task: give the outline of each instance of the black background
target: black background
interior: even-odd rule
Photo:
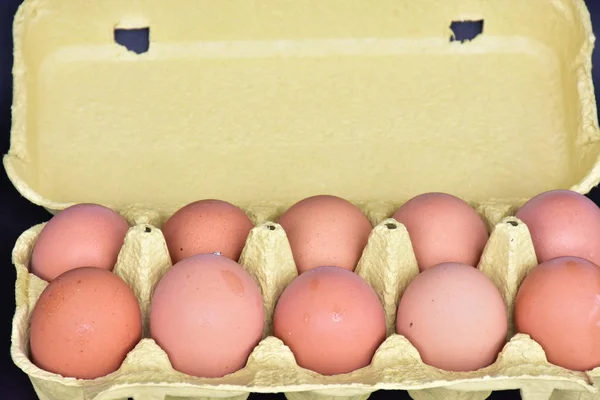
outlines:
[[[49,219],[49,214],[41,208],[30,203],[19,195],[8,179],[3,168],[0,169],[0,309],[0,397],[4,399],[37,399],[27,376],[14,365],[10,357],[10,341],[11,321],[14,310],[14,290],[15,274],[11,261],[11,251],[16,240],[21,233],[32,226]],[[22,0],[0,0],[0,154],[6,154],[9,148],[12,84],[11,70],[12,66],[12,20],[18,6]],[[596,35],[600,27],[600,0],[588,0],[587,3],[591,13]],[[376,392],[370,399],[381,400],[385,398],[408,399],[406,392]],[[495,392],[490,399],[519,399],[518,391]],[[600,70],[594,67],[594,81],[597,99],[600,89]],[[284,400],[283,395],[252,395],[253,400],[261,399]],[[594,189],[588,196],[600,205],[600,189]],[[600,51],[594,51],[594,65],[598,65],[600,60]]]

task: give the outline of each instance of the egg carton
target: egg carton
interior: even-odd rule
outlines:
[[[598,398],[598,371],[573,372],[548,364],[541,347],[525,335],[515,334],[512,319],[513,300],[520,282],[537,261],[526,226],[512,217],[517,206],[541,191],[566,187],[585,194],[600,181],[600,138],[591,72],[591,55],[595,40],[584,0],[392,0],[324,1],[105,0],[98,2],[63,0],[24,0],[14,22],[13,115],[10,150],[3,160],[7,175],[20,193],[31,202],[56,212],[76,202],[93,202],[114,208],[127,217],[131,225],[114,271],[133,288],[144,314],[144,337],[114,374],[88,381],[62,377],[40,370],[28,360],[28,327],[31,310],[46,283],[28,272],[31,250],[43,224],[24,232],[13,250],[17,276],[11,352],[14,362],[29,376],[40,399],[171,399],[246,398],[250,392],[283,392],[291,400],[364,400],[375,390],[406,389],[414,399],[484,399],[494,390],[520,389],[525,400]],[[171,264],[160,228],[165,219],[183,204],[209,196],[241,205],[256,225],[248,239],[240,261],[260,284],[268,316],[264,336],[244,369],[220,379],[193,378],[173,370],[166,355],[148,335],[147,314],[153,287]],[[272,311],[284,287],[297,275],[283,228],[272,222],[293,202],[322,191],[356,202],[375,226],[356,272],[375,288],[386,310],[388,335],[368,367],[341,376],[324,376],[298,367],[290,350],[271,334]],[[447,192],[474,202],[492,233],[479,267],[498,287],[510,312],[508,341],[495,364],[475,372],[449,373],[423,364],[414,346],[393,331],[395,312],[401,293],[418,270],[406,229],[388,216],[404,201],[417,194],[433,190]],[[145,34],[147,51],[139,54],[116,36],[131,33]],[[479,25],[481,32],[462,43],[452,26],[463,23]]]
[[[298,366],[291,350],[272,334],[272,315],[278,299],[284,289],[298,274],[286,234],[280,225],[265,219],[274,219],[276,211],[247,210],[257,225],[251,230],[239,263],[254,277],[262,292],[266,314],[264,337],[251,354],[245,368],[221,378],[202,378],[189,376],[173,369],[166,354],[149,335],[148,318],[153,288],[172,264],[157,216],[140,213],[125,214],[132,226],[126,236],[113,272],[129,283],[138,300],[143,314],[143,338],[128,355],[118,371],[93,380],[83,380],[60,376],[40,369],[28,359],[29,322],[33,306],[48,283],[27,271],[32,250],[44,224],[37,225],[22,234],[14,248],[13,261],[17,271],[16,292],[16,313],[13,321],[11,354],[16,365],[29,375],[35,391],[42,400],[124,400],[128,398],[164,400],[198,400],[224,398],[243,400],[252,392],[267,393],[283,392],[288,400],[366,400],[375,390],[406,390],[414,400],[484,400],[495,390],[520,389],[523,400],[573,399],[586,400],[599,399],[600,368],[585,372],[570,371],[548,363],[542,347],[527,335],[515,333],[513,322],[514,300],[520,283],[537,262],[528,227],[512,215],[514,210],[504,207],[482,206],[478,209],[492,231],[478,267],[497,287],[506,303],[509,319],[507,342],[494,364],[473,372],[449,372],[424,364],[418,352],[406,338],[395,333],[396,310],[403,291],[419,271],[408,233],[403,225],[390,218],[390,207],[378,209],[362,207],[375,226],[355,272],[374,288],[385,310],[388,337],[376,352],[370,365],[351,373],[334,376],[324,376]]]

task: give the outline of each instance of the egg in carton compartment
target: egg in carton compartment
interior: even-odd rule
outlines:
[[[144,314],[144,337],[116,373],[89,381],[61,377],[39,369],[28,360],[28,322],[31,310],[46,283],[27,271],[32,248],[43,224],[24,232],[14,249],[17,307],[13,323],[11,354],[16,364],[28,374],[40,399],[161,399],[244,398],[251,392],[283,392],[291,399],[365,399],[375,390],[406,389],[414,399],[484,399],[494,390],[519,388],[524,399],[598,398],[597,371],[575,372],[549,365],[540,346],[512,329],[512,307],[518,285],[536,261],[527,227],[510,215],[527,199],[547,189],[566,188],[585,194],[600,181],[600,140],[591,72],[591,55],[594,43],[589,14],[582,0],[537,0],[365,1],[295,2],[268,0],[260,4],[239,0],[217,3],[207,0],[74,2],[67,0],[25,0],[14,19],[15,47],[13,121],[10,150],[3,163],[10,179],[23,196],[55,213],[74,203],[93,202],[111,207],[127,217],[131,225],[114,271],[133,288]],[[173,370],[165,353],[147,335],[148,307],[154,285],[171,265],[160,226],[179,206],[209,196],[240,205],[257,224],[248,239],[240,261],[261,286],[268,317],[263,338],[242,370],[219,379],[193,378]],[[319,193],[331,193],[357,203],[375,226],[356,272],[375,288],[387,314],[388,336],[368,367],[342,376],[323,376],[298,367],[290,350],[270,334],[272,312],[279,294],[296,273],[290,246],[275,218],[295,201]],[[452,193],[469,201],[485,219],[492,233],[479,267],[503,293],[511,325],[506,345],[494,365],[474,372],[450,373],[423,364],[414,346],[393,331],[395,312],[402,291],[418,271],[406,229],[389,218],[394,209],[414,195],[434,190]],[[135,49],[121,39],[133,33],[146,38],[145,49]],[[457,27],[466,25],[484,30],[463,40]]]
[[[277,223],[267,221],[259,224],[251,231],[239,262],[260,284],[267,316],[263,339],[255,349],[243,369],[220,378],[201,378],[188,376],[173,369],[166,354],[148,335],[148,315],[153,288],[171,265],[167,247],[157,221],[132,224],[114,270],[133,289],[142,310],[144,332],[142,341],[129,353],[119,370],[104,377],[91,380],[67,378],[38,369],[28,358],[28,327],[31,311],[47,283],[27,270],[35,240],[45,224],[34,226],[20,237],[14,251],[14,262],[18,275],[16,287],[17,310],[13,323],[11,354],[16,364],[29,375],[36,391],[41,399],[103,399],[148,398],[185,400],[215,398],[245,399],[251,392],[284,392],[289,400],[335,399],[364,400],[375,390],[404,389],[415,399],[463,399],[484,400],[493,390],[520,389],[524,400],[576,398],[599,399],[594,382],[599,373],[596,369],[587,373],[571,371],[549,364],[540,345],[526,335],[515,333],[512,324],[513,302],[520,283],[530,269],[538,264],[527,226],[514,217],[508,216],[495,224],[478,268],[490,278],[499,290],[507,306],[509,321],[508,341],[494,364],[474,372],[448,372],[424,364],[417,351],[407,339],[395,333],[395,319],[399,300],[408,284],[419,272],[408,233],[403,225],[385,215],[385,209],[379,215],[372,213],[370,217],[380,221],[373,230],[356,270],[376,291],[386,313],[387,338],[377,351],[371,365],[346,375],[324,376],[298,366],[290,349],[272,335],[272,316],[278,298],[284,289],[297,275],[294,259],[284,231]]]

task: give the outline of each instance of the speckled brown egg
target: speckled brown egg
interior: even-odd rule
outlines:
[[[298,272],[302,273],[313,268],[324,266],[335,266],[353,271],[357,265],[368,240],[372,227],[369,221],[358,207],[347,201],[336,196],[320,195],[304,199],[291,207],[280,217],[278,221],[285,231],[289,240]]]
[[[96,267],[108,270],[112,270],[115,265],[129,227],[127,221],[115,211],[97,204],[79,204],[70,207],[58,213],[43,228],[36,241],[33,249],[30,267],[31,272],[48,282],[64,272],[81,267]]]
[[[36,304],[31,316],[30,343],[32,361],[40,368],[67,377],[73,377],[81,379],[94,379],[116,371],[121,365],[127,355],[141,339],[142,329],[142,317],[136,297],[124,281],[109,271],[99,268],[85,267],[67,271],[56,278],[45,288]]]
[[[468,265],[456,263],[443,263],[423,271],[412,280],[401,298],[397,314],[396,329],[398,333],[405,336],[419,352],[424,363],[444,370],[455,371],[474,371],[492,364],[505,344],[508,326],[506,306],[497,288],[481,271]]]
[[[189,204],[179,210],[166,221],[162,230],[168,247],[172,262],[176,263],[188,257],[199,254],[220,253],[224,256],[235,261],[239,259],[249,233],[254,226],[248,216],[239,208],[230,203],[218,200],[208,199]]]
[[[516,217],[522,220],[527,226],[530,232],[537,257],[539,263],[561,256],[572,256],[584,258],[596,264],[600,264],[600,210],[596,204],[586,197],[573,191],[565,190],[555,190],[540,194],[530,200],[516,213]]]
[[[425,270],[435,265],[446,262],[453,262],[476,266],[479,261],[488,239],[488,233],[485,223],[479,215],[468,203],[457,197],[443,193],[427,193],[415,197],[404,204],[393,214],[393,218],[404,225],[407,229],[418,264],[421,271]]]
[[[349,270],[336,267],[320,267],[308,271],[298,276],[284,291],[280,297],[276,306],[273,323],[275,336],[282,340],[292,351],[299,366],[326,375],[333,375],[347,373],[369,365],[377,349],[386,338],[385,313],[375,291],[361,278]]]
[[[261,340],[265,321],[265,313],[260,288],[249,273],[240,265],[224,256],[203,254],[184,259],[173,266],[158,283],[152,298],[150,316],[150,326],[151,336],[167,354],[174,368],[180,372],[199,377],[220,377],[234,372],[244,367],[251,353]]]
[[[542,346],[549,362],[568,369],[581,371],[590,370],[600,365],[600,268],[587,260],[575,257],[559,257],[547,261],[534,268],[522,282],[516,298],[514,316],[517,331],[528,335]]]

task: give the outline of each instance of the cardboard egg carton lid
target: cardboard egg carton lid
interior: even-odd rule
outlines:
[[[3,163],[13,184],[28,199],[55,212],[73,203],[95,202],[121,210],[132,206],[165,214],[199,198],[221,198],[246,208],[263,204],[284,206],[307,196],[327,192],[358,203],[387,202],[399,204],[420,193],[436,190],[455,194],[471,202],[515,205],[545,190],[567,187],[584,194],[599,182],[600,139],[591,73],[591,54],[594,42],[589,15],[583,0],[401,1],[302,1],[266,0],[259,3],[237,0],[216,3],[210,0],[72,2],[68,0],[25,0],[14,23],[15,52],[12,142]]]

